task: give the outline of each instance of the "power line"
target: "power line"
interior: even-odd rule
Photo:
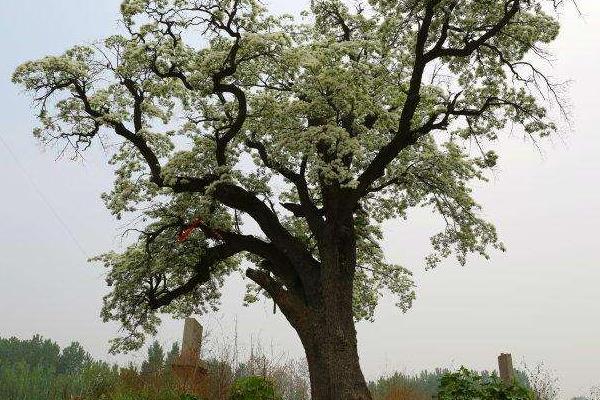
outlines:
[[[40,198],[45,204],[68,235],[82,254],[87,258],[90,257],[72,231],[36,183],[30,175],[15,153],[5,140],[1,134],[0,136],[0,140],[18,167],[24,175]]]

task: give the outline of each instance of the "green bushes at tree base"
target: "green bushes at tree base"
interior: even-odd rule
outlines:
[[[438,398],[440,400],[534,400],[535,396],[531,391],[516,381],[512,384],[508,385],[502,382],[497,375],[484,376],[475,372],[462,367],[459,371],[445,374],[442,378]]]
[[[246,377],[236,380],[232,386],[230,393],[230,400],[281,400],[281,397],[276,393],[275,386],[269,379],[257,376],[249,376],[251,377]]]

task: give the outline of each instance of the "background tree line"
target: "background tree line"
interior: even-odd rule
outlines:
[[[156,340],[147,349],[147,354],[139,365],[130,364],[124,367],[96,360],[76,341],[63,348],[51,340],[35,335],[30,339],[0,338],[0,399],[7,400],[103,399],[108,400],[173,400],[188,399],[178,387],[169,367],[179,353],[179,344],[174,342],[168,351]],[[198,399],[224,400],[229,399],[230,389],[235,382],[246,377],[257,376],[268,378],[274,385],[282,400],[309,400],[306,366],[274,355],[267,355],[258,347],[252,349],[249,356],[239,360],[238,349],[228,345],[222,350],[211,354],[205,358],[204,365],[210,373],[197,394]],[[429,400],[445,392],[454,397],[456,390],[471,391],[496,388],[497,378],[495,372],[484,371],[477,373],[465,370],[453,371],[446,369],[437,369],[433,371],[423,371],[414,375],[396,372],[382,377],[369,383],[369,389],[375,400]],[[519,386],[528,390],[535,400],[558,400],[558,383],[555,377],[541,366],[515,371]],[[589,394],[571,400],[599,400],[598,391],[592,390]]]
[[[219,400],[230,400],[230,389],[236,382],[252,376],[258,376],[273,384],[282,400],[308,400],[308,383],[299,364],[286,360],[271,361],[260,349],[256,349],[242,361],[232,356],[233,352],[223,351],[212,357],[207,357],[202,363],[209,373],[200,387],[192,390],[180,386],[172,373],[170,366],[179,354],[179,344],[174,342],[168,351],[156,340],[147,349],[146,358],[138,365],[131,363],[125,367],[94,359],[78,342],[74,342],[62,349],[55,341],[36,335],[26,341],[13,337],[8,339],[0,338],[0,400],[182,400],[204,399]]]

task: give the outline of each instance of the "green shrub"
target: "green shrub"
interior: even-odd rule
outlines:
[[[235,381],[231,388],[229,400],[280,400],[281,398],[276,392],[274,384],[269,380],[265,378],[256,376],[247,377],[241,378]]]
[[[87,399],[96,399],[100,400],[109,399],[112,393],[118,384],[119,375],[118,372],[118,368],[114,366],[112,367],[107,363],[99,361],[93,361],[82,370],[80,377],[83,383],[83,397]]]
[[[506,385],[495,375],[485,377],[475,372],[462,368],[458,372],[445,374],[442,378],[439,394],[439,400],[534,400],[534,396],[532,392],[520,384],[516,381],[511,385]]]

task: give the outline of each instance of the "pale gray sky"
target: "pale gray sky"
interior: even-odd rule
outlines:
[[[495,221],[509,251],[505,254],[495,254],[490,262],[474,258],[465,269],[450,261],[437,271],[423,272],[422,260],[428,249],[427,235],[437,226],[426,212],[415,212],[409,223],[400,222],[388,224],[385,249],[390,260],[413,268],[419,286],[417,303],[407,315],[403,315],[387,300],[382,303],[375,324],[363,323],[358,326],[362,365],[369,379],[396,370],[412,372],[427,368],[464,365],[477,369],[493,369],[499,352],[512,352],[514,359],[532,364],[542,361],[560,377],[566,399],[600,383],[600,257],[599,253],[600,201],[600,138],[598,127],[600,82],[597,71],[600,64],[600,1],[581,0],[582,19],[571,10],[564,13],[562,34],[553,47],[556,60],[551,70],[556,78],[573,80],[570,93],[573,115],[573,132],[543,144],[543,155],[516,135],[502,142],[500,167],[493,181],[476,191],[487,215]],[[18,163],[0,142],[0,336],[29,337],[36,332],[64,344],[77,339],[96,356],[111,360],[106,353],[108,340],[118,327],[101,323],[98,315],[104,287],[101,269],[86,263],[86,257],[120,245],[122,228],[103,207],[98,195],[112,185],[111,171],[105,167],[106,156],[99,152],[89,153],[84,162],[55,161],[55,151],[41,149],[29,133],[34,123],[29,100],[10,83],[10,74],[20,62],[64,50],[70,45],[97,40],[117,30],[119,0],[1,0],[0,5],[0,135],[18,159]],[[242,283],[235,281],[226,288],[222,312],[200,319],[217,334],[231,334],[236,319],[241,340],[247,344],[252,336],[294,355],[301,355],[299,342],[280,314],[271,315],[272,305],[263,303],[248,309],[241,307]],[[179,339],[180,323],[168,321],[158,339],[165,343]],[[270,0],[275,10],[298,12],[308,1]],[[134,354],[118,360],[140,359]],[[52,213],[49,203],[61,220]]]

